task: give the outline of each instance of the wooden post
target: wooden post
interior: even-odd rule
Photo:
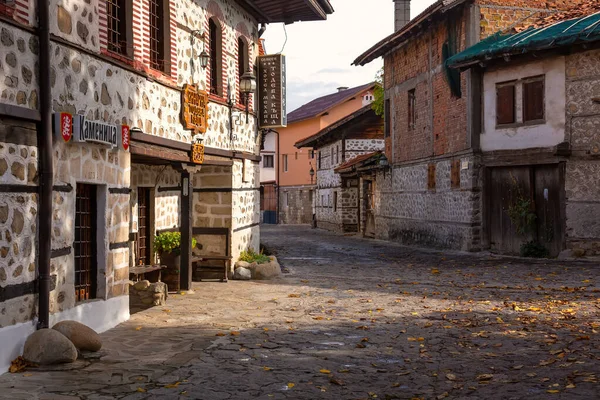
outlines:
[[[181,210],[181,247],[180,286],[181,290],[186,291],[192,290],[192,249],[191,244],[193,235],[192,231],[193,223],[193,190],[190,173],[186,171],[182,171],[182,177]]]

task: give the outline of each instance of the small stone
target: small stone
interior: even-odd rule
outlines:
[[[5,158],[0,158],[0,176],[4,175],[4,174],[8,169],[8,164]]]
[[[28,178],[28,183],[37,183],[38,181],[37,165],[34,163],[29,163],[28,166],[27,176]]]
[[[25,92],[21,91],[19,91],[16,96],[17,104],[20,105],[26,104],[27,100],[27,96]]]
[[[77,59],[73,59],[71,62],[71,65],[72,69],[75,73],[79,73],[81,70],[81,61]]]
[[[249,266],[252,272],[252,278],[256,280],[270,280],[279,277],[281,274],[281,268],[275,257],[271,257],[271,261],[267,263],[260,264],[254,263]]]
[[[106,83],[103,83],[102,85],[101,100],[102,104],[105,105],[110,105],[112,102],[111,98],[108,92],[108,89]]]
[[[0,248],[0,257],[5,258],[6,258],[9,253],[10,249],[9,247],[4,247]]]
[[[6,63],[11,67],[14,68],[17,66],[17,58],[14,52],[10,52],[6,55],[5,59]]]
[[[252,272],[250,269],[242,267],[236,267],[233,278],[235,280],[251,280],[252,278]]]
[[[13,271],[13,274],[12,274],[14,278],[17,278],[21,276],[23,271],[23,267],[24,266],[20,265]]]
[[[4,82],[7,87],[9,87],[14,88],[18,86],[18,77],[14,76],[6,76]]]
[[[142,291],[147,289],[150,287],[150,283],[148,280],[145,280],[138,282],[133,285],[134,289],[138,291]]]
[[[26,45],[24,39],[22,38],[18,38],[17,41],[17,46],[18,50],[22,53],[24,53],[26,49]]]
[[[31,84],[32,80],[33,73],[32,72],[27,66],[22,66],[21,69],[21,73],[23,80],[25,84]]]
[[[33,90],[30,94],[29,98],[29,102],[28,102],[31,109],[37,109],[38,107],[38,99],[37,90]]]
[[[94,330],[79,322],[75,321],[62,321],[54,325],[52,329],[62,334],[71,341],[76,348],[80,350],[96,352],[100,350],[102,346],[102,342],[100,337]]]
[[[58,27],[61,32],[67,34],[72,34],[72,19],[70,13],[66,9],[61,6],[58,6],[57,19]]]
[[[134,106],[134,104],[133,99],[129,98],[128,101],[128,108],[129,110],[133,110]]]
[[[251,264],[245,261],[239,261],[235,264],[235,268],[249,268]]]
[[[24,181],[25,179],[25,168],[23,164],[19,162],[14,162],[11,167],[11,174],[19,180]]]
[[[23,231],[24,225],[24,219],[23,215],[21,211],[17,209],[14,210],[13,220],[11,226],[13,233],[18,235]]]
[[[7,222],[9,214],[9,209],[8,205],[4,204],[0,206],[0,223],[4,224],[5,223]]]
[[[0,282],[5,282],[7,279],[7,275],[4,267],[0,267]]]
[[[30,50],[34,55],[38,55],[39,51],[39,44],[38,40],[36,36],[31,36],[29,40],[28,45]]]
[[[48,329],[40,329],[29,336],[25,343],[23,357],[28,361],[42,365],[49,365],[74,362],[77,358],[78,353],[76,348],[70,340],[64,335],[56,330]]]
[[[79,91],[85,95],[86,93],[87,95],[89,84],[88,86],[88,81],[85,79],[84,79],[80,82],[79,87]]]
[[[9,47],[13,45],[14,44],[14,40],[13,33],[9,30],[5,28],[2,28],[0,32],[0,41],[4,46]]]

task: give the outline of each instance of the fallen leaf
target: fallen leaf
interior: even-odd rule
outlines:
[[[271,368],[266,366],[262,368],[264,369],[262,370],[266,371],[270,371],[273,369]]]
[[[139,326],[135,328],[136,331],[140,331],[142,328],[142,326]]]
[[[331,378],[330,381],[330,383],[340,386],[344,386],[344,385],[343,381],[339,380],[340,379]]]
[[[216,336],[221,337],[226,336],[226,334],[222,332],[220,332],[215,335]]]
[[[477,380],[482,381],[488,381],[494,378],[492,374],[482,374],[477,376]]]
[[[240,336],[240,332],[238,331],[231,331],[230,334],[232,336]]]
[[[547,393],[554,394],[560,393],[560,391],[558,390],[547,390]]]
[[[164,387],[169,389],[176,388],[180,385],[180,382],[176,382],[176,383],[165,385]]]
[[[431,272],[433,274],[440,274],[440,271],[437,269],[432,269]]]
[[[302,297],[298,294],[289,294],[288,297],[291,298],[297,298]]]
[[[331,372],[331,371],[326,369],[322,369],[318,372],[325,374],[330,374]]]
[[[287,384],[287,387],[290,389],[294,387],[295,385],[296,384],[291,382]]]
[[[147,391],[146,389],[139,387],[136,389],[137,392],[144,393]]]
[[[455,381],[456,380],[456,376],[454,374],[448,373],[447,375],[446,373],[446,378],[451,381]]]

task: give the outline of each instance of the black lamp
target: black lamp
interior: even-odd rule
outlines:
[[[257,87],[256,78],[251,71],[247,71],[240,77],[240,92],[244,95],[244,99],[246,110],[246,123],[248,123],[249,101],[249,95],[255,92]]]

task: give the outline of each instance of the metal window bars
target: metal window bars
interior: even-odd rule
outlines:
[[[149,0],[149,17],[150,49],[150,67],[157,70],[166,71],[169,63],[165,62],[165,42],[166,38],[165,31],[165,4],[164,0]]]

